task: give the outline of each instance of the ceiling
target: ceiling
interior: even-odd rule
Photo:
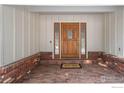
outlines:
[[[121,6],[63,6],[65,5],[61,6],[41,6],[37,5],[39,6],[34,5],[36,6],[32,5],[10,5],[8,6],[20,7],[24,7],[31,11],[32,12],[47,13],[104,13],[113,12],[119,8],[119,7],[123,7]]]

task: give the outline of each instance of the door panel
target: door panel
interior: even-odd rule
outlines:
[[[75,57],[73,58],[78,57],[79,57],[79,23],[61,23],[61,57]]]

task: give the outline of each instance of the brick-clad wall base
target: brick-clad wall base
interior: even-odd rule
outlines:
[[[60,58],[56,59],[52,59],[52,52],[41,52],[41,64],[54,64],[69,63],[73,63],[71,62],[76,63],[85,62],[86,60],[90,60],[94,63],[98,63],[97,60],[99,58],[101,58],[103,60],[104,64],[106,64],[109,68],[113,69],[113,70],[118,72],[124,74],[124,58],[120,58],[116,56],[109,54],[105,54],[104,52],[100,51],[89,51],[88,54],[88,59],[85,58],[85,54],[84,56],[83,54],[81,59],[76,59],[78,60],[74,59],[70,60],[72,59],[69,60],[59,59]]]
[[[98,52],[94,51],[89,51],[88,54],[88,59],[91,60],[97,60],[98,58],[102,58],[103,52],[99,51]]]
[[[51,60],[52,58],[52,52],[42,52],[40,53],[41,57],[40,55],[41,60]]]
[[[81,59],[85,60],[86,59],[86,55],[85,54],[81,54]]]
[[[86,60],[87,63],[87,60],[89,60],[94,63],[95,60],[97,64],[97,61],[96,61],[98,58],[102,58],[105,65],[106,64],[110,69],[114,69],[113,70],[118,72],[122,74],[124,74],[124,58],[120,58],[116,56],[110,54],[106,54],[102,52],[88,52],[88,58],[89,59],[85,60],[85,57],[84,59],[56,59],[52,60],[52,53],[50,52],[40,52],[42,53],[38,53],[29,57],[25,58],[13,63],[14,64],[10,64],[6,66],[0,67],[0,82],[3,83],[10,83],[21,82],[21,80],[24,80],[22,79],[26,77],[24,76],[28,76],[34,67],[35,68],[39,63],[44,64],[53,64],[70,63],[85,63]]]
[[[103,54],[103,52],[99,51],[89,51],[88,54],[88,59],[91,60],[96,60],[97,58],[101,58]],[[52,52],[41,52],[41,60],[51,60],[52,58]],[[86,59],[86,55],[82,54],[81,57],[81,59],[85,60]],[[55,55],[55,59],[60,59],[60,56],[59,58],[60,55]]]
[[[81,55],[81,59],[76,59],[78,58],[74,59],[71,59],[71,58],[67,60],[63,58],[61,60],[58,56],[60,55],[55,55],[55,59],[52,59],[52,52],[41,52],[41,58],[40,56],[41,60],[41,63],[44,64],[55,64],[68,63],[68,62],[73,63],[71,62],[76,63],[77,63],[81,61],[89,60],[97,60],[98,58],[102,58],[103,52],[99,51],[89,51],[88,54],[88,59],[86,59],[86,55],[81,54],[83,55]],[[95,61],[91,61],[93,62]]]
[[[56,59],[54,60],[41,60],[41,62],[39,63],[44,64],[59,64],[59,65],[63,63],[83,63],[84,60],[82,60],[80,59],[81,60],[76,59],[78,60],[74,59],[71,60],[70,58],[69,60],[63,59],[59,60],[61,59]]]
[[[37,66],[40,62],[40,53],[38,53],[29,57],[25,58],[13,63],[14,64],[10,64],[6,66],[0,67],[0,82],[3,83],[9,83],[20,82],[26,75],[30,74],[31,70]]]
[[[124,58],[120,58],[116,56],[110,54],[106,54],[104,53],[102,57],[102,58],[104,62],[107,66],[115,71],[120,72],[118,73],[124,74]]]

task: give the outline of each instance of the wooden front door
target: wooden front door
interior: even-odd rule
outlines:
[[[78,58],[79,56],[79,23],[61,23],[61,57],[64,58]]]

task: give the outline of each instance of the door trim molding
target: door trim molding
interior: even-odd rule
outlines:
[[[59,46],[60,44],[59,48],[60,46],[59,52],[60,50],[60,60],[61,58],[61,25],[62,23],[60,21],[60,36],[59,34],[60,38],[59,44],[60,42]]]
[[[81,45],[80,47],[81,43],[81,23],[79,21],[79,59],[81,59]]]

